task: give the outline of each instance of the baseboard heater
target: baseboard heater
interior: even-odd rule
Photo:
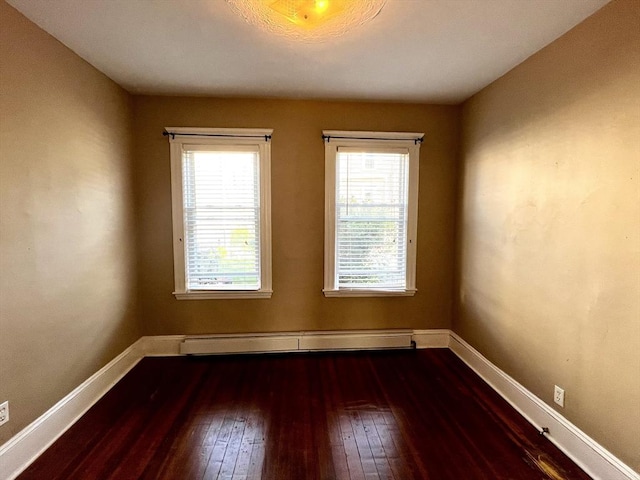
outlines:
[[[188,355],[201,355],[243,353],[287,352],[306,351],[361,350],[412,348],[412,330],[402,330],[366,331],[299,332],[271,334],[234,334],[187,336],[180,345],[180,353]]]

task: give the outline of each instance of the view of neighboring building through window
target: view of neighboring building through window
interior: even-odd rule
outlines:
[[[415,291],[415,256],[417,221],[417,190],[419,146],[422,134],[364,132],[325,132],[326,191],[325,256],[325,296],[374,295],[412,295]]]
[[[270,182],[270,130],[222,129],[197,129],[169,128],[171,145],[174,242],[175,294],[177,298],[236,298],[269,297],[271,293]]]

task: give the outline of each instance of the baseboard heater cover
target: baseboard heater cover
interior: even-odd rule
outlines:
[[[193,355],[204,355],[238,353],[290,352],[305,351],[358,350],[412,348],[412,330],[393,330],[389,331],[304,332],[285,334],[256,334],[201,336],[187,336],[180,344],[180,354]]]
[[[358,350],[412,348],[412,331],[408,331],[386,332],[365,332],[325,333],[316,332],[303,334],[300,338],[299,343],[299,349],[304,351],[327,350]]]

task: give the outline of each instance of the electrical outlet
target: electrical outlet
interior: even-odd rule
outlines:
[[[560,407],[564,407],[564,399],[565,393],[564,389],[563,389],[556,385],[554,391],[554,402],[560,406]]]
[[[0,425],[1,425],[8,422],[9,420],[9,403],[10,402],[6,401],[1,404],[0,405]]]

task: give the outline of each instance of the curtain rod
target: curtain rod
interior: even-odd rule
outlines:
[[[365,140],[369,140],[376,141],[374,140],[383,141],[406,141],[406,139],[398,138],[391,138],[369,137],[342,136],[324,135],[323,133],[322,139],[328,143],[333,139],[344,139]],[[414,141],[414,144],[423,143],[425,137],[416,137],[418,138],[408,139]]]
[[[162,134],[165,136],[170,136],[174,140],[176,135],[183,136],[206,137],[216,137],[239,138],[264,138],[265,141],[270,141],[273,135],[245,135],[223,134],[215,134],[193,133],[179,133],[171,132],[164,130]]]

